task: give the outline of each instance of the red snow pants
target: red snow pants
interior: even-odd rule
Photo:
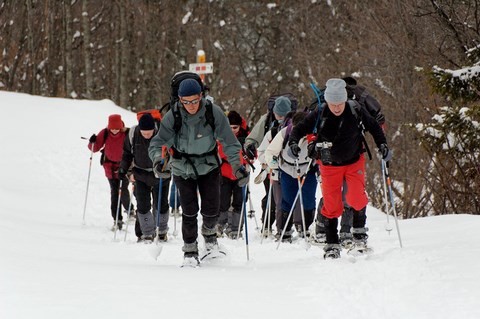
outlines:
[[[328,218],[337,218],[341,216],[343,212],[344,206],[342,199],[342,192],[343,182],[345,179],[347,188],[346,201],[352,208],[358,211],[365,207],[369,201],[365,189],[365,159],[363,155],[361,155],[358,161],[352,164],[341,166],[333,166],[320,164],[320,169],[322,180],[321,186],[324,203],[321,214]]]

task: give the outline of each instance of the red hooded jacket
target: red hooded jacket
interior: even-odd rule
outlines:
[[[102,150],[104,151],[104,158],[103,165],[107,179],[118,178],[118,170],[122,159],[124,139],[128,134],[128,128],[124,128],[118,133],[114,135],[111,131],[106,128],[100,131],[97,135],[96,143],[93,143],[93,149],[91,143],[88,144],[88,148],[94,152]],[[107,134],[104,132],[107,131]]]

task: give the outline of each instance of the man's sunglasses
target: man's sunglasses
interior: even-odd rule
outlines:
[[[194,100],[189,101],[187,100],[181,100],[181,103],[184,105],[191,105],[199,103],[200,99],[196,99]]]

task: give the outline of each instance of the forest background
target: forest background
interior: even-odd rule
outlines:
[[[308,106],[315,97],[309,83],[321,86],[331,77],[353,76],[379,100],[387,120],[387,137],[395,155],[390,168],[397,211],[401,218],[457,213],[480,214],[480,166],[479,162],[480,134],[480,0],[346,0],[308,1],[282,0],[274,1],[216,0],[205,1],[179,0],[174,1],[122,0],[103,1],[97,0],[0,0],[0,90],[28,93],[41,96],[99,100],[108,99],[125,108],[136,111],[160,106],[169,101],[170,79],[175,72],[188,69],[189,63],[195,63],[198,50],[205,50],[207,62],[213,62],[215,71],[204,78],[215,101],[226,110],[236,109],[253,124],[265,111],[265,100],[274,93],[291,92],[297,96],[301,106]],[[372,204],[381,208],[384,202],[381,168],[377,161],[369,161],[367,189]]]

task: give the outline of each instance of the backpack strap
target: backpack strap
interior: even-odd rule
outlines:
[[[365,137],[365,127],[361,118],[358,113],[358,106],[360,106],[360,104],[359,103],[352,100],[348,100],[347,102],[350,108],[352,113],[357,120],[358,124],[358,128],[360,129],[362,137],[362,141],[370,160],[372,160],[372,155]]]
[[[213,113],[213,105],[211,101],[207,99],[206,98],[206,103],[205,105],[206,111],[205,113],[206,123],[211,126],[213,132],[215,133],[215,119]]]

